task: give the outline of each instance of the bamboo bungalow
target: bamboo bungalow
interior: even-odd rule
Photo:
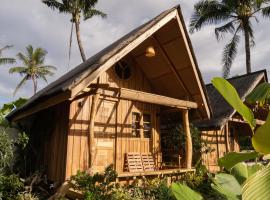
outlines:
[[[190,120],[199,119],[208,119],[211,113],[209,108],[204,86],[181,13],[180,7],[175,7],[162,13],[147,23],[140,26],[72,70],[40,91],[34,96],[22,107],[11,113],[8,117],[11,121],[16,122],[31,135],[30,139],[35,150],[31,162],[31,167],[42,166],[51,180],[61,183],[79,170],[87,170],[91,172],[103,171],[105,166],[113,164],[120,177],[165,174],[169,174],[176,171],[181,172],[192,170],[192,144],[189,126]],[[176,119],[184,125],[187,139],[185,155],[179,155],[179,160],[167,167],[162,167],[167,155],[161,145],[161,128],[168,115],[177,115]],[[179,153],[176,149],[175,154]]]
[[[249,150],[244,148],[251,140],[252,133],[248,124],[244,122],[240,115],[231,107],[217,91],[211,83],[206,86],[211,108],[213,113],[213,117],[209,120],[203,120],[195,124],[202,132],[202,139],[212,151],[210,153],[204,154],[202,156],[203,163],[207,166],[210,171],[214,172],[219,170],[218,164],[217,162],[218,158],[222,157],[228,152],[238,152],[242,150]],[[228,80],[236,89],[239,94],[241,99],[244,101],[248,94],[257,86],[261,83],[268,81],[266,69],[248,74],[228,79]],[[261,109],[254,108],[252,105],[248,105],[254,112],[256,120],[258,126],[262,125],[267,116],[268,111]]]

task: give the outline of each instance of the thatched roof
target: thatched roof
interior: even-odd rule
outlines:
[[[7,118],[10,120],[17,117],[17,115],[21,114],[39,106],[42,103],[46,102],[50,98],[65,92],[71,93],[72,89],[76,87],[88,77],[92,80],[96,79],[99,74],[96,72],[103,66],[111,59],[120,52],[124,51],[129,45],[144,34],[147,34],[148,30],[154,27],[157,27],[156,30],[162,27],[158,27],[162,21],[169,16],[171,20],[176,18],[176,14],[179,17],[184,29],[186,40],[190,49],[191,54],[195,65],[196,76],[198,76],[199,82],[197,87],[203,90],[201,98],[205,100],[200,100],[201,102],[203,112],[209,117],[209,113],[210,113],[208,105],[208,98],[204,96],[206,94],[206,90],[204,86],[202,77],[197,65],[197,64],[192,47],[183,19],[180,9],[180,6],[177,6],[165,11],[159,15],[148,22],[135,29],[115,42],[104,49],[95,55],[91,57],[85,62],[76,67],[55,81],[50,84],[46,87],[38,92],[37,94],[30,98],[28,102],[22,107],[16,110],[9,114]]]
[[[218,129],[222,126],[227,123],[227,122],[232,116],[235,112],[235,111],[224,99],[218,92],[214,87],[212,84],[207,84],[206,87],[210,103],[211,108],[213,113],[213,118],[209,120],[204,120],[197,122],[194,123],[198,128],[203,129]],[[267,81],[267,74],[266,70],[263,70],[259,71],[248,74],[227,79],[236,89],[241,99],[244,101],[247,96],[259,83]]]

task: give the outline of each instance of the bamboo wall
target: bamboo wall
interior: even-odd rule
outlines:
[[[228,152],[239,152],[238,136],[239,132],[238,124],[227,123],[223,128],[219,130],[215,130],[203,131],[201,133],[202,141],[211,149],[213,149],[213,151],[209,153],[203,153],[202,156],[202,160],[203,164],[207,167],[210,172],[216,172],[220,170],[220,168],[218,165],[218,159],[222,157]],[[226,134],[226,126],[228,126],[228,145],[227,147]]]
[[[159,126],[157,115],[159,111],[159,106],[155,105],[125,100],[120,100],[112,98],[108,98],[101,95],[97,105],[97,111],[95,119],[94,138],[94,144],[92,148],[94,149],[94,158],[90,161],[93,163],[89,163],[89,148],[88,139],[92,96],[89,95],[72,101],[70,105],[69,124],[67,151],[66,178],[67,178],[74,174],[79,170],[87,170],[91,165],[92,171],[103,171],[104,167],[112,163],[113,163],[118,172],[123,172],[125,163],[125,154],[128,152],[152,152],[158,160],[158,152],[160,152],[160,144],[158,132]],[[114,66],[100,76],[100,83],[109,83],[111,87],[122,87],[147,92],[152,92],[151,86],[140,69],[132,60],[128,60],[132,65],[132,74],[130,78],[126,80],[119,79],[115,73]],[[132,112],[137,112],[141,114],[146,113],[151,115],[152,131],[152,138],[139,138],[131,137],[132,121]]]
[[[30,171],[34,172],[36,170],[44,170],[47,175],[49,180],[52,180],[59,184],[65,180],[65,171],[64,171],[66,164],[66,152],[67,142],[68,120],[69,104],[65,102],[57,105],[41,112],[37,113],[30,129],[31,136],[30,137],[30,141],[32,146],[31,150],[33,150],[29,158],[31,158]]]

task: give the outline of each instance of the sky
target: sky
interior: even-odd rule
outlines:
[[[54,76],[48,79],[50,83],[55,80],[65,73],[81,63],[81,59],[75,37],[73,37],[71,61],[68,60],[68,47],[71,24],[69,15],[59,13],[50,9],[39,0],[0,0],[0,48],[6,45],[13,45],[13,48],[3,52],[3,57],[15,57],[18,52],[24,52],[27,45],[31,44],[34,48],[41,47],[47,50],[46,64],[56,66],[57,70]],[[199,0],[99,0],[96,8],[103,11],[107,14],[107,18],[103,19],[96,17],[81,23],[81,34],[82,40],[87,57],[90,57],[133,29],[154,17],[163,11],[176,5],[180,4],[187,27],[193,11],[193,6]],[[231,36],[226,37],[221,41],[216,40],[214,32],[214,26],[205,26],[202,30],[191,35],[190,36],[197,60],[205,83],[209,83],[214,76],[221,76],[222,67],[221,63],[222,49]],[[255,33],[255,37],[256,45],[251,49],[252,57],[251,59],[253,71],[267,69],[269,74],[270,37],[266,36],[270,33],[270,19],[264,19],[259,17],[260,23],[253,21]],[[29,98],[33,93],[33,88],[30,81],[23,86],[13,98],[13,92],[22,77],[14,74],[10,75],[8,72],[10,65],[1,65],[0,70],[0,105],[20,97],[24,97]],[[244,44],[241,42],[239,46],[238,55],[232,67],[231,76],[239,75],[245,73],[245,61]],[[45,82],[40,81],[38,87],[39,90],[46,86]],[[19,61],[13,66],[22,66]]]

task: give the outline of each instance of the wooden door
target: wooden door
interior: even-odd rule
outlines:
[[[97,107],[97,111],[95,119],[94,132],[94,145],[93,147],[95,151],[94,152],[93,164],[92,169],[93,167],[93,172],[100,172],[104,171],[104,168],[111,164],[115,165],[114,160],[115,139],[116,129],[116,111],[117,103],[114,101],[104,100],[100,99],[98,104]]]

